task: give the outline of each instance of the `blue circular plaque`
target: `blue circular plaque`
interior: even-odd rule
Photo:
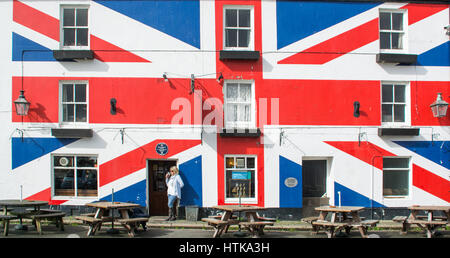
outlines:
[[[162,156],[166,155],[168,152],[168,148],[167,144],[163,143],[159,143],[157,144],[155,149],[158,154]]]

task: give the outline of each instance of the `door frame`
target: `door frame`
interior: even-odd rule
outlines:
[[[326,177],[325,184],[326,182],[325,188],[326,192],[326,196],[331,202],[331,200],[333,196],[334,188],[333,179],[332,181],[333,175],[332,171],[333,165],[333,161],[334,157],[332,156],[303,156],[302,159],[302,168],[303,166],[303,161],[307,160],[325,160],[326,162]]]
[[[154,158],[149,158],[151,159],[146,159],[146,208],[147,214],[150,214],[149,197],[150,199],[150,182],[149,171],[150,173],[149,166],[149,162],[152,161],[173,161],[177,164],[176,165],[178,169],[178,163],[179,159],[177,158],[162,158],[158,159]]]

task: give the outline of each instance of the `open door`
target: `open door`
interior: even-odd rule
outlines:
[[[148,175],[147,173],[148,187],[148,210],[150,216],[164,216],[168,215],[168,204],[167,189],[165,181],[165,175],[168,173],[171,166],[176,166],[177,164],[176,160],[147,160],[147,167]]]

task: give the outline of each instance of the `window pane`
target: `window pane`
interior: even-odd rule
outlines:
[[[395,102],[400,102],[404,103],[405,101],[405,85],[395,85],[394,92],[395,90]]]
[[[237,45],[237,36],[238,30],[234,29],[227,29],[225,30],[226,34],[226,38],[225,43],[226,43],[226,47],[236,47]]]
[[[381,32],[380,35],[380,49],[390,49],[390,33]]]
[[[394,122],[405,122],[405,105],[394,105]]]
[[[77,29],[77,46],[87,46],[88,44],[88,30],[87,28],[85,29]]]
[[[63,92],[62,101],[65,102],[73,102],[73,85],[71,84],[63,84]]]
[[[247,168],[255,168],[255,159],[256,158],[251,157],[247,158]]]
[[[84,84],[76,84],[75,87],[75,101],[78,102],[86,102],[86,85]]]
[[[73,167],[73,156],[55,156],[53,160],[54,161],[53,165],[56,167]]]
[[[239,27],[250,27],[250,10],[239,10]]]
[[[226,168],[234,168],[234,158],[232,157],[227,157],[226,160]]]
[[[77,172],[77,192],[78,196],[97,196],[97,171],[95,170],[82,169],[82,170],[78,169]]]
[[[391,14],[389,13],[380,13],[380,29],[383,30],[390,30],[391,28]]]
[[[238,198],[240,193],[242,198],[250,198],[255,197],[255,170],[238,170],[240,171],[226,170],[226,198]]]
[[[64,32],[64,46],[74,46],[75,44],[75,29],[69,29],[65,28],[63,34]]]
[[[243,121],[247,122],[250,121],[250,105],[240,105],[239,116],[239,121]]]
[[[239,42],[238,46],[241,47],[247,47],[249,46],[250,34],[250,30],[238,30],[239,34],[238,36]]]
[[[240,84],[239,93],[239,101],[248,102],[250,102],[251,90],[251,85],[249,84]]]
[[[76,25],[79,26],[87,26],[88,24],[88,9],[77,9],[76,14]]]
[[[400,196],[404,196],[408,195],[409,191],[409,170],[394,171],[384,170],[383,173],[383,195]]]
[[[65,8],[63,11],[63,26],[74,26],[75,24],[75,9],[71,8]]]
[[[228,122],[233,122],[237,121],[237,105],[235,104],[228,104],[227,107],[227,113],[226,117]]]
[[[392,13],[392,29],[395,30],[403,30],[403,14],[401,13]]]
[[[87,120],[87,105],[85,104],[77,104],[76,107],[76,122],[86,122]]]
[[[238,98],[238,84],[234,83],[228,83],[227,86],[227,93],[226,97],[228,101],[236,101]]]
[[[74,196],[75,192],[74,191],[75,187],[74,182],[74,170],[72,169],[54,169],[54,194],[60,196]]]
[[[63,104],[63,121],[66,122],[73,122],[74,120],[74,105],[72,104]]]
[[[402,49],[402,33],[393,33],[391,34],[392,40],[392,49]]]
[[[237,10],[235,9],[227,9],[226,12],[226,25],[224,26],[229,27],[237,27]]]
[[[392,122],[392,105],[390,104],[383,104],[382,107],[382,122]]]
[[[393,85],[385,84],[383,84],[382,87],[382,102],[393,102]]]
[[[241,157],[242,158],[236,158],[236,168],[245,168],[245,158]]]
[[[97,167],[97,158],[94,156],[90,157],[77,157],[77,167]]]
[[[409,159],[407,158],[383,158],[383,168],[409,168]]]

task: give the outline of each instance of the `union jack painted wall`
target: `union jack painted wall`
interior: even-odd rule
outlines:
[[[147,206],[147,159],[175,159],[187,186],[183,190],[182,205],[198,205],[206,208],[218,204],[233,204],[226,197],[225,155],[251,155],[256,157],[255,181],[256,197],[246,203],[271,208],[302,208],[302,163],[304,159],[324,158],[328,160],[326,192],[331,204],[337,204],[339,191],[342,204],[370,207],[406,207],[410,205],[448,205],[450,201],[450,114],[440,118],[433,117],[430,106],[440,91],[445,101],[450,102],[450,40],[444,27],[450,24],[449,4],[428,4],[424,3],[355,1],[343,2],[254,0],[246,1],[225,0],[153,1],[0,1],[1,68],[0,85],[0,136],[0,199],[19,198],[21,185],[23,197],[27,199],[46,200],[55,205],[82,205],[88,202],[111,198],[111,188],[115,189],[115,200],[132,201]],[[204,128],[216,128],[220,121],[205,124],[212,112],[224,112],[210,100],[224,101],[224,82],[241,80],[253,82],[255,126],[263,131],[260,137],[223,137]],[[98,196],[79,198],[54,196],[52,155],[95,155],[98,159]],[[259,60],[222,60],[219,53],[224,47],[224,9],[230,6],[244,6],[252,9],[252,50],[259,51]],[[89,6],[88,49],[93,51],[94,60],[57,61],[52,52],[62,48],[62,5]],[[376,56],[380,51],[380,10],[400,10],[404,15],[406,36],[403,40],[405,53],[417,56],[417,62],[407,65],[376,62]],[[382,82],[406,82],[406,121],[400,127],[421,129],[418,136],[378,136],[378,129],[387,126],[382,123]],[[87,123],[68,126],[61,121],[60,81],[87,81]],[[408,194],[399,198],[383,196],[383,157],[406,157],[410,160]],[[55,128],[91,128],[94,136],[87,138],[54,138],[50,130]],[[22,89],[31,104],[29,114],[23,117],[15,114],[14,102]],[[162,156],[155,151],[156,145],[162,141],[168,146],[168,153]],[[187,116],[172,122],[186,105],[190,108]],[[114,97],[117,101],[117,114],[110,114],[110,101]],[[353,116],[355,100],[360,103],[360,117]],[[285,183],[286,178],[295,178],[299,184],[289,187]],[[221,73],[224,80],[216,80]],[[174,105],[179,99],[183,105]]]

